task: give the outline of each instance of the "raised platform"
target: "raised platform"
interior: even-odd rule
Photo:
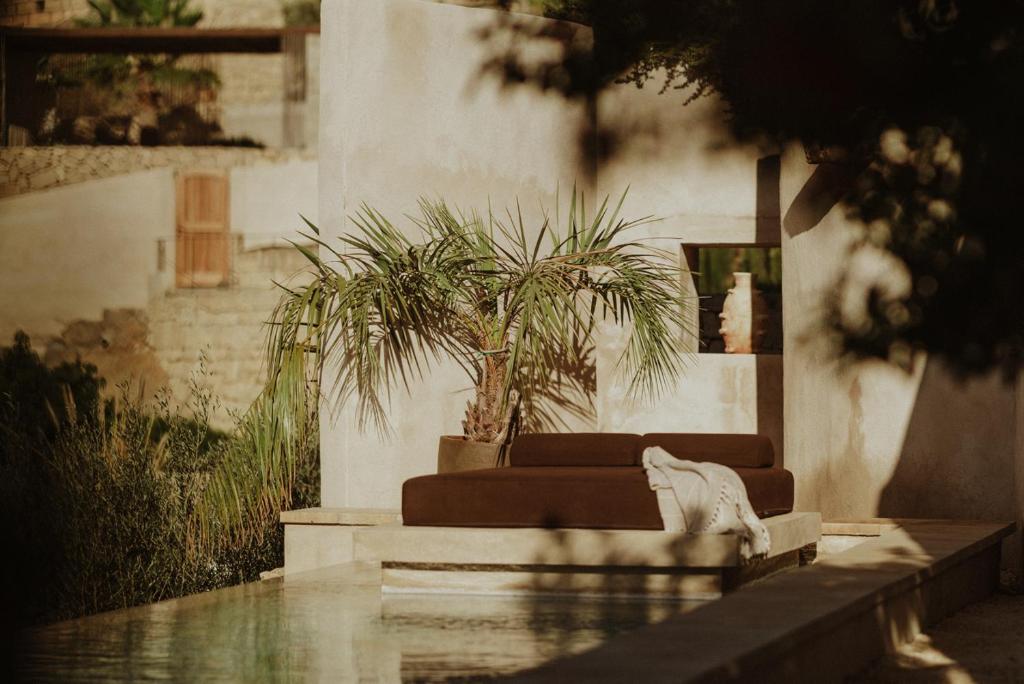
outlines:
[[[346,532],[348,561],[359,558],[360,580],[395,592],[510,593],[563,591],[709,598],[726,593],[686,614],[620,636],[591,651],[515,675],[517,680],[544,681],[842,681],[888,651],[915,638],[924,628],[996,590],[1002,541],[1015,530],[1012,523],[913,520],[872,520],[820,522],[817,514],[794,514],[766,520],[773,537],[772,557],[751,565],[739,565],[737,540],[730,537],[677,535],[663,532],[439,528],[404,528],[395,522],[372,527],[366,513],[288,513],[287,535],[323,526]],[[817,559],[810,565],[801,550],[811,534],[822,535]],[[733,592],[728,591],[749,580],[795,564],[805,566],[767,577]],[[380,519],[398,515],[384,511]]]
[[[369,561],[381,564],[382,589],[395,592],[439,592],[492,593],[555,592],[702,598],[715,598],[746,582],[801,563],[801,551],[816,544],[822,533],[819,513],[792,513],[765,519],[773,543],[768,558],[745,563],[740,559],[739,538],[733,535],[691,535],[658,531],[508,528],[406,527],[396,522],[384,524],[395,512],[298,511],[281,516],[286,525],[286,573],[310,569],[313,562]]]

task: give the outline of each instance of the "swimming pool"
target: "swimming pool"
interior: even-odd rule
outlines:
[[[596,646],[610,637],[688,611],[703,602],[542,595],[500,596],[453,594],[382,594],[372,580],[372,568],[348,564],[51,625],[31,631],[22,667],[27,678],[58,681],[163,680],[188,681],[439,681],[509,674]]]

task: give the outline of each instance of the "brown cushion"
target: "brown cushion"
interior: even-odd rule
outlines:
[[[640,467],[530,467],[523,466],[424,476],[410,479],[403,484],[402,511],[404,524],[414,526],[548,527],[614,529],[663,529],[655,493],[649,487],[645,471]],[[763,517],[791,511],[793,502],[793,479],[790,473],[781,469],[755,468],[737,468],[746,485],[753,508]]]
[[[739,474],[745,485],[749,499],[754,510],[760,518],[792,512],[794,503],[794,478],[791,472],[780,468],[766,468],[762,467],[754,468],[734,467],[733,469]]]
[[[660,446],[678,459],[713,462],[732,467],[771,467],[774,463],[774,454],[772,444],[769,438],[761,435],[743,434],[697,434],[675,433],[649,433],[642,436],[639,451],[641,458],[644,449],[654,446]]]
[[[512,467],[555,466],[626,466],[639,464],[638,450],[640,435],[621,433],[536,433],[517,435],[511,446],[509,461]]]

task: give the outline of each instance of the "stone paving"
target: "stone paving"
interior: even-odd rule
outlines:
[[[940,682],[956,684],[970,682],[1024,682],[1024,596],[1001,593],[966,608],[952,616],[880,661],[876,665],[852,680],[859,683],[925,683]]]

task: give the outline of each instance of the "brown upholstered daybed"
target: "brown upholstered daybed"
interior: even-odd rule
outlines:
[[[643,449],[658,445],[678,458],[696,461],[709,461],[732,467],[745,482],[751,504],[761,518],[792,511],[794,488],[792,473],[774,466],[774,453],[770,439],[759,435],[586,433],[582,434],[524,434],[516,438],[510,448],[509,467],[422,476],[408,480],[403,484],[402,509],[404,525],[425,526],[518,527],[542,527],[663,530],[655,493],[650,488],[641,463]]]

